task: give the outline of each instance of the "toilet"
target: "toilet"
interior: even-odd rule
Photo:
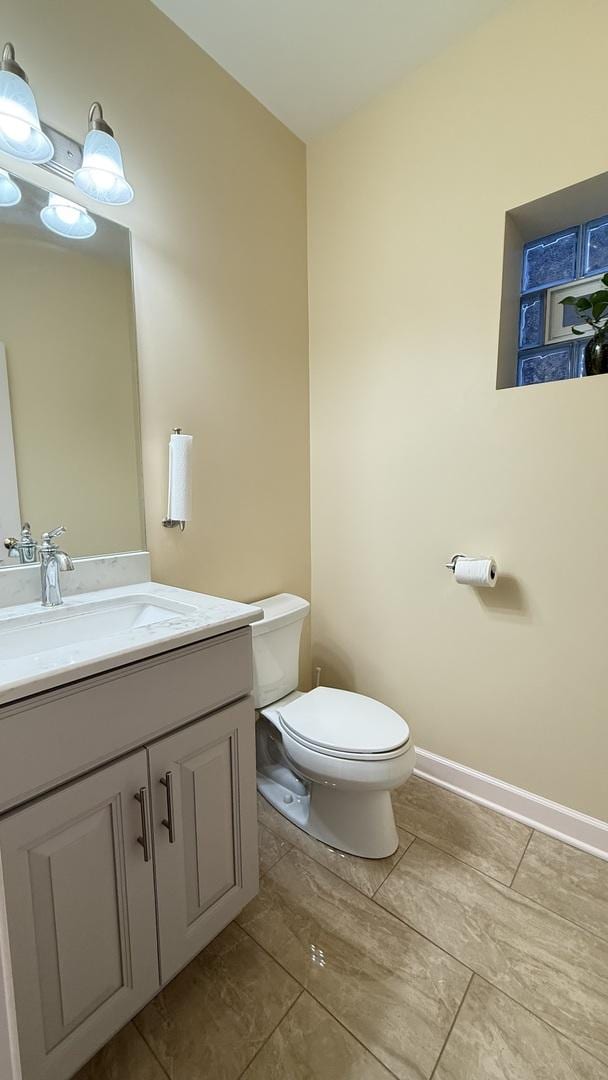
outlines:
[[[320,685],[306,693],[298,692],[300,636],[311,605],[306,600],[290,594],[280,594],[255,603],[264,611],[263,619],[253,624],[254,696],[257,714],[256,733],[257,788],[261,795],[289,820],[315,838],[341,851],[367,858],[383,858],[393,854],[399,844],[390,795],[390,791],[404,783],[414,769],[415,751],[407,722],[391,708],[363,695]]]

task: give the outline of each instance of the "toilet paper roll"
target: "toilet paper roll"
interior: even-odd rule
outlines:
[[[168,518],[173,521],[182,521],[186,522],[191,520],[191,464],[192,436],[173,433],[170,438],[169,458]]]
[[[456,581],[461,584],[466,584],[478,587],[495,587],[497,579],[497,569],[495,560],[491,558],[480,558],[458,557],[455,564],[454,575]]]

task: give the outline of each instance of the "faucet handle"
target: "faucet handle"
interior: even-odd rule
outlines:
[[[43,534],[42,539],[43,543],[51,543],[54,538],[61,535],[66,532],[65,526],[61,525]]]

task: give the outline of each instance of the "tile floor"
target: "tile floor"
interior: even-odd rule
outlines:
[[[411,778],[394,798],[400,844],[394,857],[376,862],[349,857],[324,847],[290,824],[259,798],[260,894],[231,925],[77,1075],[80,1080],[348,1080],[608,1080],[608,864],[417,778]]]

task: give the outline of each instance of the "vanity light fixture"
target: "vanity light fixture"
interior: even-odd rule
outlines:
[[[0,206],[5,208],[17,205],[21,200],[21,190],[6,170],[0,168]]]
[[[83,207],[64,197],[51,192],[49,196],[48,203],[40,212],[40,216],[43,223],[49,230],[61,236],[72,239],[87,239],[93,236],[97,229],[96,223]]]
[[[94,102],[89,111],[89,128],[84,145],[82,166],[74,175],[74,183],[85,194],[96,200],[107,204],[120,205],[128,203],[133,199],[134,193],[132,188],[125,178],[121,152],[112,129],[104,119],[102,105],[98,102]]]
[[[0,62],[0,150],[20,160],[43,164],[53,157],[54,149],[51,141],[41,129],[36,102],[23,68],[16,62],[14,46],[10,43],[5,43]]]

